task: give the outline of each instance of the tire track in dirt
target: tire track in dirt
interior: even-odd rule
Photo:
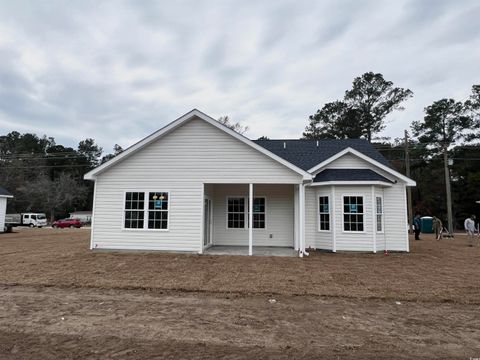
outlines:
[[[223,356],[230,358],[309,358],[348,355],[358,358],[384,357],[393,358],[444,358],[468,358],[480,352],[480,322],[477,305],[412,303],[402,303],[368,300],[335,299],[304,296],[279,296],[272,305],[267,296],[243,296],[173,293],[164,294],[133,290],[68,289],[19,286],[3,286],[0,293],[0,358],[36,358],[28,352],[36,348],[35,354],[44,354],[43,358],[146,358],[163,354],[176,358],[216,358]]]

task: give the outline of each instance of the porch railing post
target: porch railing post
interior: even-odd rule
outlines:
[[[251,182],[249,185],[249,222],[248,220],[249,228],[249,256],[253,255],[253,185]]]

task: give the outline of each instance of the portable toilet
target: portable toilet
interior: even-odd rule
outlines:
[[[425,217],[421,217],[421,232],[424,233],[433,233],[433,217],[427,216],[423,216]]]

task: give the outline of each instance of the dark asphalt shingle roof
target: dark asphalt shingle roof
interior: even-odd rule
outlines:
[[[304,170],[308,170],[348,147],[350,147],[375,160],[389,167],[391,167],[387,159],[380,154],[368,141],[361,139],[329,140],[318,140],[318,147],[317,140],[311,140],[297,139],[295,140],[254,140],[254,142],[279,156]]]
[[[11,196],[11,194],[5,189],[1,187],[0,188],[0,196]]]
[[[338,181],[381,181],[385,182],[392,183],[390,180],[370,169],[325,169],[316,175],[313,182]]]

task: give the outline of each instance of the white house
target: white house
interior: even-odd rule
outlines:
[[[95,182],[91,244],[91,249],[123,249],[177,251],[203,253],[209,246],[222,245],[245,246],[251,256],[254,246],[289,247],[299,251],[301,257],[308,248],[336,251],[375,251],[385,250],[409,251],[407,225],[406,186],[415,186],[415,182],[393,169],[384,158],[365,140],[263,140],[253,141],[235,132],[198,110],[193,110],[133,145],[117,156],[86,174],[84,178]]]
[[[92,213],[91,211],[76,211],[69,214],[70,215],[70,219],[77,219],[85,223],[91,223]]]
[[[0,188],[0,232],[4,232],[7,230],[5,224],[5,219],[7,203],[7,199],[13,197],[7,190],[1,187]]]

